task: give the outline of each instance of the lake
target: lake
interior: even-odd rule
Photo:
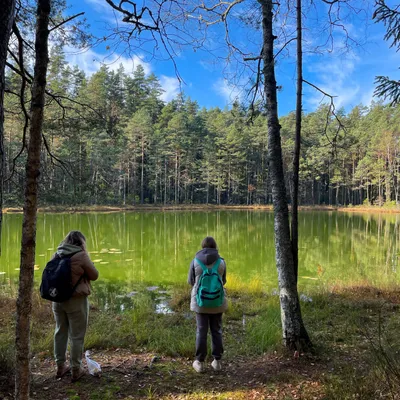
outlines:
[[[94,284],[96,297],[103,300],[133,295],[138,286],[161,291],[175,284],[186,282],[189,265],[203,238],[209,234],[216,239],[222,256],[227,260],[229,289],[229,279],[250,282],[260,280],[268,292],[277,289],[277,276],[274,259],[273,214],[267,211],[167,211],[114,213],[52,214],[39,214],[38,223],[35,280],[39,281],[44,267],[65,235],[72,229],[81,230],[87,237],[88,250],[100,273],[100,280]],[[383,287],[399,282],[398,263],[400,214],[343,213],[320,211],[304,211],[299,214],[299,286],[301,291],[319,290],[329,285],[350,285],[367,284]],[[3,291],[15,291],[19,265],[22,215],[5,213],[0,261],[0,284]]]

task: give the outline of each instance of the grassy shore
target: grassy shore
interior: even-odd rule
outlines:
[[[132,205],[120,206],[94,205],[90,206],[86,205],[64,206],[60,205],[46,206],[39,207],[38,211],[45,213],[81,213],[100,212],[104,213],[136,211],[207,211],[230,210],[246,210],[273,211],[272,205],[222,205],[200,204],[187,204],[173,205],[151,204],[139,205]],[[314,205],[299,206],[299,210],[304,211],[328,211],[372,213],[400,213],[400,207],[392,204],[383,206],[368,206],[364,205],[352,206],[354,205],[344,206]],[[3,210],[4,213],[23,213],[22,207],[5,207]]]
[[[133,300],[134,307],[121,313],[100,310],[93,303],[90,318],[90,327],[86,337],[86,347],[92,350],[95,359],[104,366],[102,378],[85,377],[79,384],[71,385],[68,379],[53,383],[52,338],[54,327],[50,304],[34,296],[32,330],[33,398],[93,399],[134,398],[180,399],[293,399],[355,399],[400,398],[400,357],[399,315],[400,293],[396,288],[385,290],[367,287],[338,288],[321,293],[312,294],[302,305],[304,319],[315,346],[314,354],[302,354],[299,359],[285,352],[280,343],[280,314],[278,297],[265,294],[259,281],[254,281],[245,287],[239,281],[232,285],[229,293],[230,308],[224,319],[224,336],[225,340],[224,371],[219,374],[209,372],[200,376],[191,370],[191,363],[194,349],[195,323],[193,315],[187,311],[189,298],[187,287],[177,287],[172,291],[170,303],[174,314],[157,314],[151,292],[139,293]],[[6,383],[13,366],[14,304],[12,299],[1,297],[0,305],[0,393],[11,393],[12,389]]]

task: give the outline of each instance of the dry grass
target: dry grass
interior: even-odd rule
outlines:
[[[226,353],[224,359],[226,369],[222,375],[196,375],[191,368],[195,327],[193,319],[185,317],[189,298],[187,287],[177,287],[172,294],[172,306],[177,314],[161,316],[153,313],[151,299],[145,295],[137,299],[136,309],[122,314],[115,314],[92,310],[87,346],[93,349],[95,358],[107,367],[101,381],[85,378],[79,386],[73,386],[67,381],[52,386],[50,391],[43,391],[55,370],[51,357],[51,342],[53,327],[50,305],[34,297],[32,336],[34,362],[36,399],[58,397],[71,400],[85,399],[144,398],[171,399],[287,399],[291,398],[314,399],[356,399],[397,398],[400,387],[400,366],[397,361],[400,353],[400,322],[398,317],[400,296],[398,288],[382,289],[359,285],[350,288],[334,287],[331,291],[312,295],[312,302],[302,303],[304,320],[316,348],[316,356],[301,355],[298,361],[280,347],[280,314],[278,296],[267,296],[255,281],[250,291],[232,299],[230,310],[225,316],[224,330]],[[12,359],[15,302],[9,299],[0,298],[0,365],[7,369]],[[231,293],[241,290],[240,283],[233,280]],[[153,364],[149,362],[155,354],[161,362]],[[246,315],[246,325],[242,324],[242,315]]]

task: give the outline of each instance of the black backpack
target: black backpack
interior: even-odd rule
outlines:
[[[40,293],[42,298],[55,302],[63,302],[71,298],[75,290],[82,279],[83,275],[79,278],[77,283],[72,287],[71,261],[70,256],[63,257],[57,256],[47,263],[42,275],[42,281],[40,287]]]

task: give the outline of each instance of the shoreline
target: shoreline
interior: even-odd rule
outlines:
[[[84,205],[78,206],[47,206],[38,208],[38,213],[89,213],[96,212],[107,213],[143,211],[213,211],[223,210],[228,211],[230,210],[235,211],[245,210],[273,212],[273,205],[231,205],[183,204],[181,205],[140,205],[118,206],[110,206],[102,205],[88,206]],[[400,213],[400,207],[387,208],[376,206],[341,206],[341,207],[321,205],[307,205],[303,206],[299,206],[299,211],[320,211],[364,213],[377,213],[396,214]],[[23,207],[6,207],[2,209],[4,214],[19,214],[23,213]],[[290,205],[289,210],[290,213]]]
[[[54,325],[50,303],[33,296],[31,344],[34,376],[32,385],[36,400],[45,400],[49,398],[70,398],[88,400],[118,398],[122,399],[199,400],[225,399],[244,400],[252,398],[283,400],[290,398],[325,400],[363,398],[397,398],[400,389],[395,360],[400,343],[398,336],[398,311],[400,307],[400,292],[398,286],[387,290],[372,286],[357,286],[335,289],[313,296],[312,302],[302,303],[304,321],[315,347],[313,352],[296,355],[281,346],[280,310],[278,297],[266,295],[260,291],[250,292],[240,287],[230,295],[231,305],[224,317],[224,344],[227,350],[223,360],[223,371],[215,373],[208,364],[206,374],[196,374],[191,365],[193,358],[195,335],[194,315],[187,315],[189,296],[184,286],[173,293],[170,304],[174,314],[156,314],[152,305],[150,293],[145,293],[146,299],[137,298],[135,308],[120,312],[111,311],[103,312],[93,303],[90,310],[90,321],[85,343],[93,358],[101,364],[104,376],[95,378],[85,375],[78,385],[71,383],[69,378],[54,380],[55,366],[52,345]],[[14,354],[13,349],[15,300],[0,295],[0,320],[5,328],[0,331],[0,393],[6,393],[10,399],[13,395]],[[383,370],[387,380],[381,379]]]

